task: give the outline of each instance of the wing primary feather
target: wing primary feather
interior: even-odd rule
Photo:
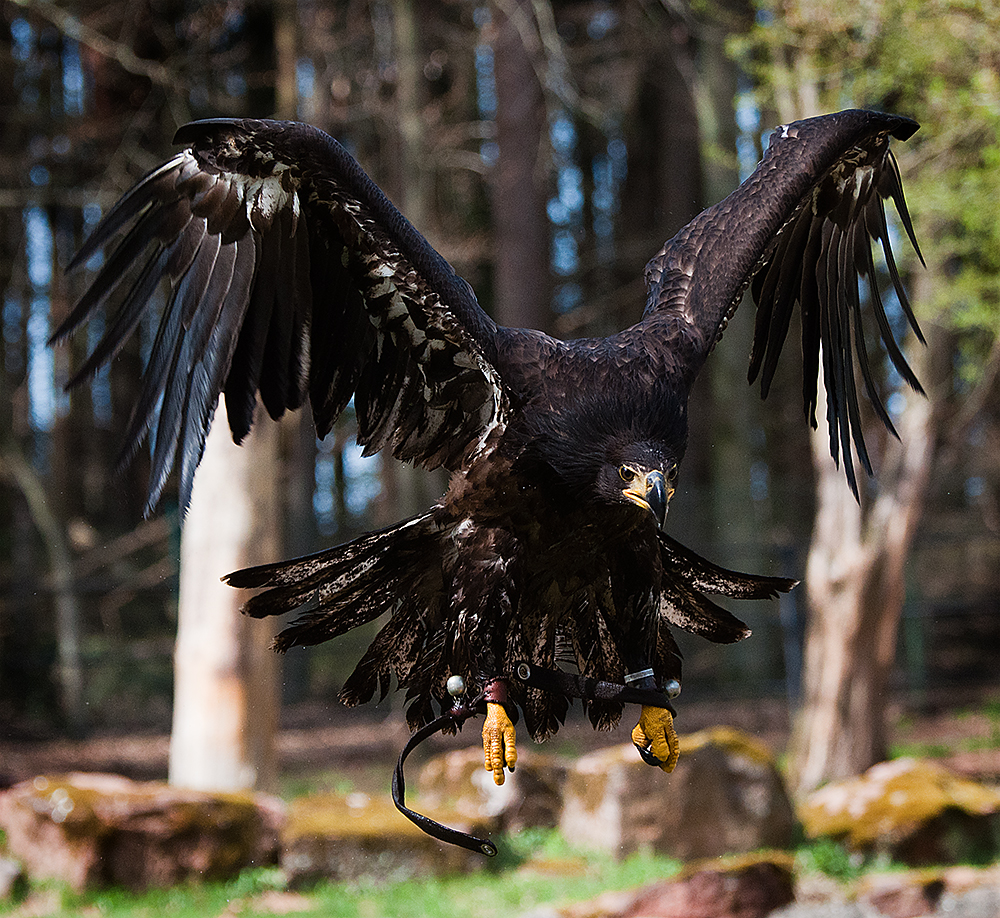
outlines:
[[[144,515],[150,515],[159,500],[173,464],[177,445],[177,432],[179,428],[183,409],[180,394],[174,392],[178,365],[183,348],[182,340],[175,348],[165,384],[153,440],[148,489]]]
[[[283,208],[272,227],[272,233],[278,239],[278,250],[271,312],[264,352],[264,358],[260,384],[261,400],[270,417],[274,420],[280,419],[288,404],[290,379],[289,374],[293,344],[295,277],[294,272],[296,262],[293,251],[287,244],[292,234],[292,213],[290,208]]]
[[[202,302],[194,314],[194,321],[183,336],[177,342],[167,376],[153,443],[149,485],[145,512],[149,514],[158,502],[176,455],[177,437],[183,417],[183,399],[187,388],[186,381],[191,365],[184,367],[178,378],[178,368],[184,355],[196,350],[195,339],[202,339],[204,326],[213,323],[233,282],[237,252],[237,243],[221,248]]]
[[[801,349],[803,358],[802,385],[803,405],[807,420],[814,429],[817,425],[816,413],[817,401],[817,383],[819,374],[822,312],[818,297],[818,283],[815,269],[808,270],[804,267],[817,265],[821,249],[822,235],[820,224],[810,221],[809,233],[804,250],[799,292]]]
[[[304,215],[299,214],[294,224],[292,240],[292,253],[289,259],[292,264],[292,278],[290,286],[293,343],[290,351],[288,372],[290,385],[287,395],[287,407],[294,411],[303,405],[308,388],[311,366],[312,296],[309,228]]]
[[[890,276],[897,298],[910,326],[921,343],[926,344],[925,340],[908,299],[896,264],[890,241],[883,202],[880,197],[875,198],[876,207],[872,210],[878,230],[876,235],[880,242]]]
[[[856,382],[854,372],[855,357],[852,346],[851,325],[857,327],[860,323],[860,305],[857,273],[852,256],[854,244],[853,230],[855,225],[850,223],[847,232],[842,232],[839,247],[840,268],[838,285],[840,292],[839,298],[842,305],[840,315],[845,362],[844,378],[846,386],[846,401],[848,412],[848,419],[856,452],[866,472],[871,476],[874,470],[864,440]],[[858,354],[858,361],[866,359],[863,354]]]
[[[774,308],[761,375],[761,397],[766,397],[775,374],[780,354],[789,329],[795,298],[794,291],[798,285],[803,263],[801,253],[808,235],[809,221],[806,213],[797,219],[789,232],[784,237],[784,245],[771,270],[778,273],[773,290]]]
[[[52,334],[49,340],[50,345],[64,339],[78,327],[89,315],[104,304],[109,296],[116,290],[132,265],[137,261],[145,249],[159,237],[167,218],[164,208],[150,207],[140,218],[107,258],[93,281],[68,316]]]
[[[873,259],[868,259],[871,267],[869,287],[872,292],[873,312],[876,319],[881,339],[892,364],[909,386],[919,393],[924,394],[924,390],[898,345],[889,323],[883,300],[877,286]],[[911,315],[908,302],[905,302],[905,294],[899,299],[901,286],[896,288],[897,297],[906,312]],[[884,225],[884,211],[880,200],[876,200],[874,209]],[[918,328],[915,328],[915,319],[910,323],[915,329],[915,333],[923,343],[923,338]],[[889,249],[884,236],[882,240],[883,250]],[[892,251],[887,251],[887,265]],[[891,275],[895,266],[889,269]]]
[[[358,387],[362,366],[374,359],[372,349],[375,333],[357,287],[352,281],[344,259],[346,250],[341,243],[332,244],[325,233],[318,232],[310,234],[309,247],[311,296],[314,302],[325,302],[326,308],[314,310],[311,339],[309,396],[317,435],[322,438],[328,433]]]
[[[847,415],[844,404],[843,357],[841,347],[839,321],[837,316],[836,261],[835,257],[837,226],[829,222],[824,222],[822,228],[822,247],[816,267],[819,300],[821,304],[821,347],[827,403],[827,416],[831,456],[839,467],[842,453],[845,473],[853,492],[857,495],[857,489],[850,447],[849,433],[846,429]]]
[[[218,236],[209,236],[203,239],[193,262],[172,293],[160,322],[148,362],[143,374],[142,390],[131,415],[118,460],[118,470],[123,469],[134,456],[152,421],[155,410],[165,388],[170,369],[184,329],[190,320],[190,316],[204,295],[218,254]]]
[[[160,180],[179,167],[189,155],[185,150],[149,173],[118,200],[71,259],[67,267],[67,272],[73,271],[90,258],[155,199],[162,192],[172,190],[170,185],[163,186]]]
[[[238,187],[223,174],[218,174],[214,183],[208,184],[193,197],[190,204],[192,212],[196,215],[209,219],[209,231],[213,233],[222,232],[226,227],[226,220],[222,219],[222,214],[227,213],[231,216],[235,214],[235,203],[234,194],[239,195]]]
[[[148,306],[151,298],[161,278],[170,253],[168,248],[159,246],[150,256],[140,274],[122,303],[111,325],[92,352],[68,382],[66,388],[70,389],[91,378],[100,366],[114,357],[137,326]]]
[[[247,311],[258,252],[256,240],[252,235],[232,243],[236,250],[234,261],[233,278],[204,347],[204,353],[196,362],[194,370],[190,375],[184,402],[184,415],[181,438],[181,460],[179,490],[179,504],[185,509],[190,502],[196,470],[203,454],[206,439],[225,378],[230,369],[237,340],[237,331]]]
[[[891,435],[898,439],[898,435],[875,383],[871,369],[864,331],[860,300],[860,296],[854,301],[855,315],[854,328],[855,346],[858,356],[858,364],[860,368],[869,400],[879,418]],[[860,231],[855,231],[856,258],[861,259],[861,273],[866,277],[872,308],[877,314],[882,308],[876,279],[871,247],[867,236]]]
[[[252,237],[259,248],[259,265],[254,278],[244,322],[239,334],[225,386],[226,407],[230,428],[235,442],[240,444],[251,429],[264,360],[266,342],[274,305],[275,288],[281,249],[280,234],[273,228],[262,235],[254,233]]]
[[[164,390],[178,345],[180,334],[182,306],[176,297],[171,297],[161,319],[148,364],[143,374],[140,396],[132,410],[116,462],[116,472],[121,473],[135,457],[143,438],[148,432]]]
[[[903,191],[901,178],[897,162],[891,150],[887,149],[879,183],[879,194],[884,197],[890,197],[893,201],[910,242],[922,266],[927,267],[917,241]],[[920,330],[914,329],[918,334]]]
[[[833,382],[832,386],[827,381],[827,387],[833,398],[831,418],[831,439],[839,436],[839,447],[847,480],[856,499],[859,493],[852,448],[850,391],[853,380],[853,370],[848,331],[845,341],[844,319],[847,313],[844,288],[840,282],[841,276],[840,252],[844,237],[843,231],[835,224],[827,223],[830,228],[825,255],[825,273],[827,311]]]

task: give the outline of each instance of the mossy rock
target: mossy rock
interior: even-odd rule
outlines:
[[[807,836],[840,838],[856,850],[886,855],[912,865],[960,862],[985,862],[1000,855],[1000,791],[959,776],[932,762],[906,758],[878,764],[858,777],[829,784],[812,794],[798,811]]]
[[[7,832],[10,850],[24,865],[32,877],[61,879],[77,890],[118,884],[133,889],[163,886],[190,879],[223,879],[237,874],[243,867],[273,863],[277,858],[279,829],[284,809],[278,800],[248,793],[216,794],[180,789],[158,782],[137,782],[112,774],[75,773],[41,776],[13,787],[0,797],[0,825]]]
[[[610,747],[581,757],[569,771],[560,826],[564,834],[580,842],[621,856],[644,847],[684,860],[750,851],[761,848],[783,848],[791,845],[796,828],[792,805],[772,755],[761,743],[733,728],[719,727],[680,737],[680,757],[674,772],[669,775],[642,762],[632,744]]]
[[[370,881],[398,880],[420,875],[465,872],[482,866],[486,860],[482,855],[439,842],[428,835],[397,811],[389,798],[355,792],[346,794],[326,794],[301,797],[292,802],[282,838],[281,863],[292,887],[301,888],[323,879],[335,881],[363,878]],[[438,808],[431,811],[421,808],[422,812],[443,823],[477,835],[488,834],[487,827],[451,811]]]
[[[716,746],[733,754],[742,756],[761,765],[776,767],[775,757],[767,746],[744,732],[730,726],[720,725],[703,729],[694,733],[679,736],[680,755],[689,755],[707,746]]]
[[[764,851],[733,857],[706,859],[691,863],[677,876],[639,890],[629,904],[617,914],[614,918],[647,918],[651,916],[738,916],[742,918],[763,918],[794,901],[793,858],[783,852]]]

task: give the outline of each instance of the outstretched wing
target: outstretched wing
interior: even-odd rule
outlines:
[[[114,356],[150,307],[161,281],[167,284],[166,301],[124,447],[123,458],[130,458],[148,434],[154,444],[148,506],[156,504],[179,450],[182,505],[186,505],[219,394],[224,392],[232,434],[237,443],[250,431],[258,393],[272,419],[301,406],[308,394],[319,436],[325,436],[353,394],[359,421],[358,439],[370,453],[388,446],[396,457],[428,466],[460,467],[482,449],[490,432],[505,423],[506,399],[495,367],[495,325],[479,306],[471,289],[388,200],[341,145],[318,129],[297,123],[226,119],[195,122],[180,128],[174,140],[188,147],[145,177],[114,206],[74,258],[71,269],[118,239],[87,291],[52,339],[58,341],[112,300],[118,309],[105,334],[69,385],[83,381]]]
[[[917,391],[922,391],[893,334],[877,284],[872,246],[880,242],[896,296],[914,332],[923,340],[899,277],[890,244],[883,199],[892,198],[907,234],[919,255],[889,138],[908,139],[919,126],[909,119],[865,111],[852,110],[777,127],[758,169],[731,195],[700,215],[672,239],[647,266],[647,317],[672,313],[682,319],[688,336],[697,339],[702,361],[720,337],[749,284],[758,308],[749,371],[751,383],[760,375],[762,395],[766,397],[796,303],[801,313],[804,406],[811,424],[816,425],[817,381],[822,358],[832,456],[843,456],[847,479],[857,495],[851,440],[867,473],[873,472],[863,438],[854,368],[858,367],[873,408],[889,430],[896,433],[873,379],[862,323],[863,310],[874,314],[883,347],[900,375]],[[858,289],[861,276],[868,280],[868,301],[864,303]]]

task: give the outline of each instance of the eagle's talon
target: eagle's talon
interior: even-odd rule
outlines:
[[[656,765],[666,772],[671,772],[676,765],[679,755],[679,741],[674,727],[671,712],[665,708],[643,705],[638,723],[632,732],[632,740],[646,763]]]
[[[501,786],[505,781],[504,767],[513,773],[517,759],[515,728],[502,704],[495,702],[487,702],[487,714],[482,733],[486,771],[492,771],[494,782]]]

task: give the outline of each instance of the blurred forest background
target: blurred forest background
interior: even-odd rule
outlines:
[[[1000,643],[1000,119],[1000,13],[993,1],[851,0],[132,0],[0,0],[0,106],[0,732],[147,730],[169,723],[179,584],[180,521],[174,497],[144,520],[147,456],[116,472],[118,450],[155,328],[146,323],[107,371],[67,395],[62,384],[102,332],[99,322],[55,350],[45,340],[85,287],[87,270],[67,278],[64,268],[88,231],[131,183],[167,156],[178,125],[208,116],[283,117],[312,122],[342,141],[389,196],[473,286],[485,308],[505,324],[532,325],[562,336],[606,334],[638,319],[644,302],[643,265],[679,227],[750,173],[774,124],[852,105],[897,111],[923,123],[913,140],[895,146],[926,269],[900,235],[895,249],[929,345],[905,344],[930,396],[919,400],[883,368],[902,447],[873,427],[869,440],[880,480],[865,485],[861,507],[826,489],[824,424],[815,445],[804,421],[794,343],[766,403],[745,382],[753,308],[741,309],[701,378],[692,406],[692,437],[668,524],[672,534],[728,568],[808,578],[807,588],[745,613],[755,636],[731,648],[686,639],[684,699],[786,697],[793,707],[809,700],[807,634],[823,620],[840,629],[834,606],[853,591],[855,640],[887,658],[866,702],[884,708],[883,690],[912,704],[961,704],[998,690],[996,650]],[[255,477],[275,485],[275,559],[319,549],[424,508],[443,490],[444,480],[358,453],[349,411],[326,441],[316,442],[307,414],[276,424],[272,459],[255,465]],[[283,704],[333,699],[367,638],[353,634],[338,643],[289,653],[281,675]]]

